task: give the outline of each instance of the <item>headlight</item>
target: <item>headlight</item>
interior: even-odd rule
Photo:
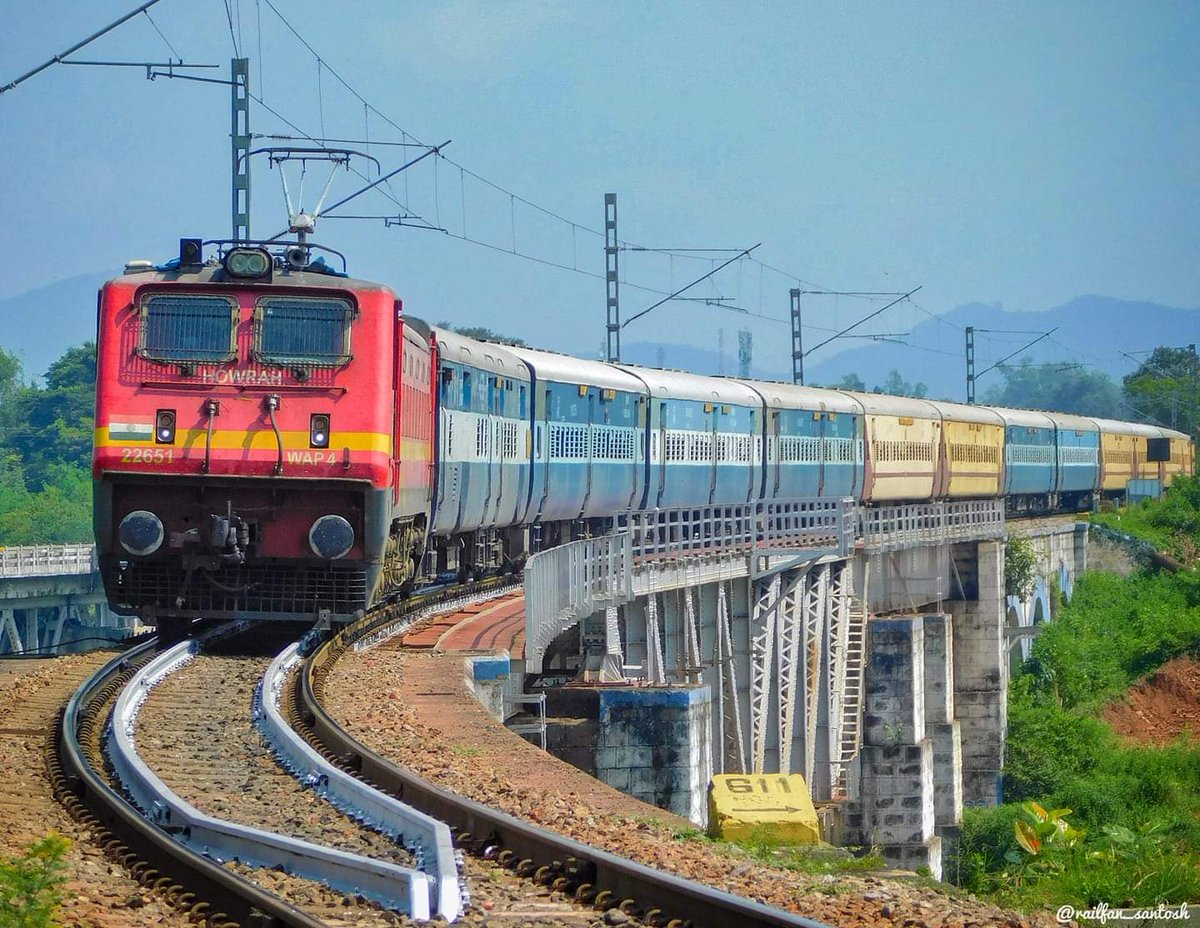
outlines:
[[[268,252],[262,249],[231,249],[224,257],[224,270],[232,277],[252,279],[268,276],[272,269],[272,259]]]
[[[154,513],[144,510],[135,510],[126,515],[120,522],[118,535],[122,547],[131,554],[137,556],[147,556],[157,551],[163,542],[165,533],[162,522]]]
[[[309,533],[310,548],[317,557],[332,560],[344,557],[354,545],[355,537],[353,528],[345,518],[337,515],[326,515],[317,519],[313,524]]]

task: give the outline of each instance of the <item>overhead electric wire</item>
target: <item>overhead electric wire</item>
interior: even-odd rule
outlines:
[[[362,139],[336,138],[321,136],[299,136],[284,134],[251,133],[251,137],[256,138],[289,141],[305,140],[314,141],[320,144],[328,143],[345,144],[359,144],[367,146],[410,147],[428,148],[428,146],[415,142],[399,142]]]
[[[230,0],[223,0],[228,24],[231,41],[236,56],[240,58],[242,56],[235,31],[232,8],[231,9]]]
[[[4,86],[0,86],[0,94],[10,91],[20,84],[79,50],[156,4],[160,0],[149,0],[136,9],[118,19],[62,52],[58,54]]]
[[[143,13],[154,29],[163,40],[173,55],[182,61],[182,57],[148,12],[144,8]]]
[[[811,354],[820,348],[851,331],[866,321],[877,316],[886,310],[908,298],[914,293],[920,290],[923,284],[894,300],[877,310],[860,319],[851,325],[805,352],[805,356]]]

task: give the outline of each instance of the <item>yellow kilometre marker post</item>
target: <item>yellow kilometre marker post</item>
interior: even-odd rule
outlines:
[[[709,790],[709,835],[733,841],[769,836],[784,844],[818,844],[821,839],[817,815],[807,786],[802,776],[797,774],[756,774],[752,775],[718,775],[713,778]]]

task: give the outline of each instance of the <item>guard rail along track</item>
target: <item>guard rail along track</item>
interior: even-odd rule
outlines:
[[[345,893],[360,894],[384,906],[423,920],[430,916],[430,881],[427,875],[416,870],[268,830],[207,815],[177,795],[139,756],[134,739],[137,716],[151,689],[188,662],[213,638],[245,630],[245,623],[230,623],[202,636],[190,638],[160,652],[135,672],[115,700],[105,753],[126,792],[149,819],[183,843],[219,861],[236,860],[253,867],[280,868],[285,872],[319,882]]]
[[[104,776],[100,737],[106,722],[104,709],[136,673],[155,656],[159,643],[154,638],[113,659],[84,682],[68,702],[61,715],[51,771],[57,797],[77,819],[100,832],[98,842],[146,886],[165,894],[176,906],[189,911],[193,919],[224,928],[235,926],[285,926],[289,928],[323,928],[323,923],[178,842],[144,818],[140,812],[109,785]]]
[[[440,788],[380,756],[344,731],[323,708],[324,687],[330,670],[345,651],[389,635],[406,625],[405,617],[432,611],[430,607],[449,603],[462,592],[452,590],[435,596],[415,598],[402,606],[400,614],[369,615],[348,626],[312,652],[302,667],[298,682],[295,723],[327,757],[362,780],[449,824],[463,846],[533,879],[604,909],[617,905],[649,924],[680,928],[746,928],[750,926],[790,926],[794,928],[830,928],[823,923],[681,879],[534,826]]]

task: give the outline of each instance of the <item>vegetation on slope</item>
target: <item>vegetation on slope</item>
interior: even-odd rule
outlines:
[[[1123,694],[1131,684],[1178,654],[1200,655],[1200,575],[1192,571],[1162,573],[1144,569],[1126,578],[1092,572],[1081,579],[1072,598],[1033,643],[1031,657],[1011,683],[1004,795],[1008,802],[998,808],[967,811],[958,858],[949,871],[962,885],[1017,905],[1151,905],[1200,899],[1200,746],[1186,738],[1163,748],[1125,745],[1097,715],[1105,703]],[[1200,541],[1200,482],[1193,478],[1179,482],[1166,500],[1121,511],[1123,530],[1194,549]]]

